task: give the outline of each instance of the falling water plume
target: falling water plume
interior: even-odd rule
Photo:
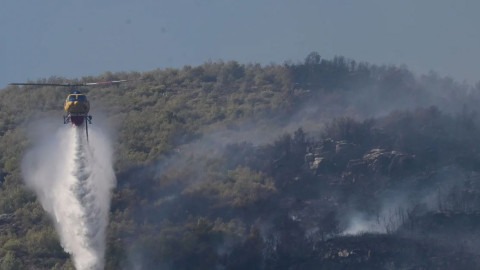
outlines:
[[[52,218],[62,245],[66,252],[71,254],[77,270],[92,270],[103,269],[104,265],[105,241],[105,232],[108,221],[111,189],[115,186],[116,181],[112,166],[112,153],[109,141],[105,134],[96,128],[90,129],[90,142],[86,138],[84,128],[80,127],[68,126],[60,129],[55,133],[35,141],[23,160],[22,171],[27,186],[35,191],[40,202]]]

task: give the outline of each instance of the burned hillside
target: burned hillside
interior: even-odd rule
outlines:
[[[103,118],[114,144],[117,185],[113,192],[107,234],[106,269],[213,269],[403,269],[451,269],[453,265],[466,269],[475,269],[480,251],[475,241],[480,210],[480,137],[477,105],[480,100],[479,87],[462,84],[435,74],[415,75],[404,67],[371,65],[340,57],[328,60],[313,52],[302,62],[277,65],[240,64],[236,62],[209,62],[200,66],[140,72],[105,73],[96,77],[84,77],[82,81],[129,79],[124,85],[102,87],[89,91],[88,95],[99,118]],[[65,97],[60,89],[10,86],[0,92],[0,266],[20,269],[34,266],[40,269],[72,269],[72,260],[62,250],[52,225],[33,193],[25,187],[20,169],[23,155],[36,136],[48,136],[55,127]],[[30,122],[37,119],[48,119],[42,133],[31,132]],[[65,79],[53,77],[38,82],[61,83]]]

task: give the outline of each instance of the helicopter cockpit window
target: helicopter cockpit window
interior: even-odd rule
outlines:
[[[85,95],[78,95],[78,101],[82,102],[86,102],[87,100]]]
[[[76,101],[76,96],[74,95],[70,95],[68,99],[68,101]]]

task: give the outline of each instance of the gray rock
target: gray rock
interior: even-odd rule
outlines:
[[[9,222],[13,219],[14,215],[15,214],[0,214],[0,224],[8,223]]]

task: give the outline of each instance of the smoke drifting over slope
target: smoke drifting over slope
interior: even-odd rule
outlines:
[[[115,185],[115,176],[112,168],[111,151],[108,140],[102,132],[94,127],[90,131],[90,141],[86,142],[85,131],[82,127],[77,128],[69,126],[48,134],[40,134],[40,139],[34,140],[34,146],[26,155],[23,161],[22,171],[27,186],[35,191],[43,207],[52,217],[62,245],[66,252],[72,254],[76,269],[103,269],[105,248],[105,231],[107,224],[111,190]]]

